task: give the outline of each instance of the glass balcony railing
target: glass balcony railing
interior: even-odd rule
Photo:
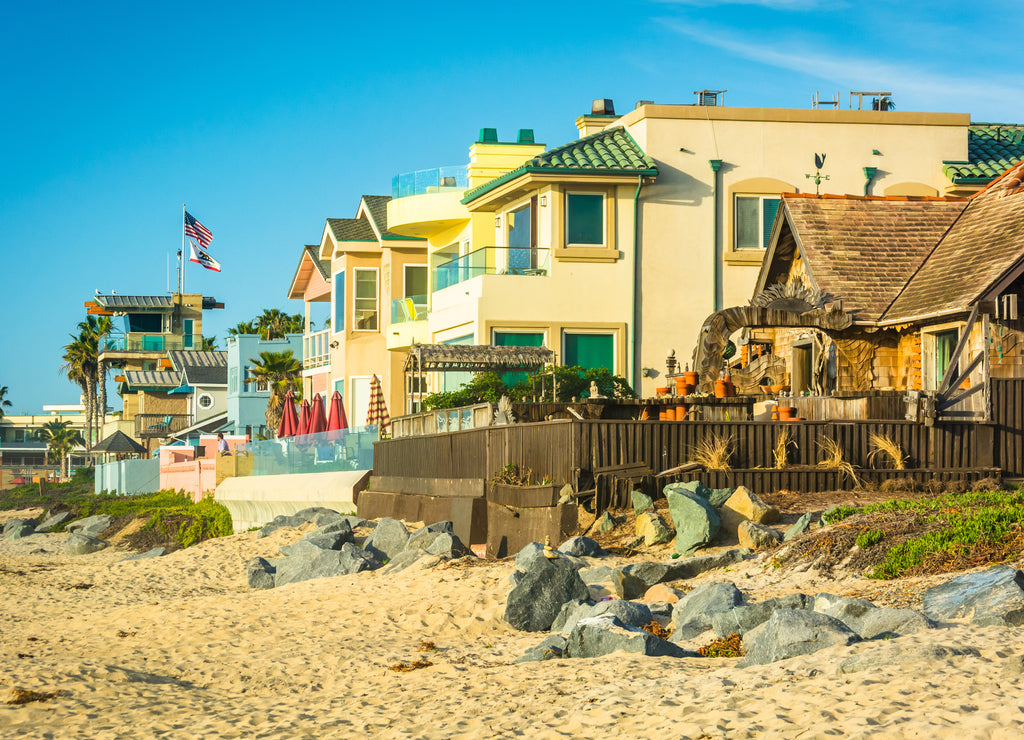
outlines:
[[[330,364],[330,329],[303,335],[303,368],[307,369],[325,366]]]
[[[468,188],[468,175],[465,165],[456,165],[415,171],[394,176],[392,182],[392,198],[398,198],[434,192],[465,190]]]
[[[500,275],[545,276],[550,272],[550,250],[541,249],[510,247],[490,247],[481,248],[437,266],[434,270],[434,291],[441,290],[478,276],[487,274]]]
[[[196,334],[182,335],[155,333],[139,333],[134,332],[120,335],[107,335],[102,338],[101,345],[101,351],[135,351],[158,352],[198,349],[202,346],[202,337]]]
[[[415,295],[402,298],[396,298],[391,301],[391,323],[395,324],[416,321],[421,321],[426,320],[428,313],[428,304],[426,295]]]

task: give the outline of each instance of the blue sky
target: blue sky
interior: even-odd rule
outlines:
[[[284,298],[303,244],[318,242],[326,217],[352,217],[362,193],[389,194],[391,177],[401,171],[463,163],[480,127],[497,127],[503,140],[520,128],[534,128],[538,140],[553,146],[575,139],[574,119],[598,97],[612,97],[620,113],[642,99],[690,104],[695,89],[728,89],[728,105],[807,108],[815,89],[827,97],[839,90],[846,108],[850,89],[891,90],[898,110],[968,111],[975,121],[1024,122],[1024,74],[1018,61],[1023,13],[1019,2],[816,2],[812,0],[595,2],[528,5],[513,3],[208,3],[56,3],[43,1],[10,5],[0,31],[0,68],[5,69],[0,116],[0,299],[5,319],[0,335],[0,386],[7,385],[13,413],[38,413],[44,403],[76,403],[80,391],[59,374],[61,351],[94,291],[159,295],[167,290],[167,260],[181,244],[181,203],[215,233],[210,253],[224,265],[220,275],[189,267],[186,288],[219,298],[227,309],[209,314],[204,331],[222,341],[228,328],[270,306],[300,313],[302,303]]]

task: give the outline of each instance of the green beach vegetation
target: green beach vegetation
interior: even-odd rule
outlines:
[[[487,372],[476,373],[472,379],[454,391],[434,393],[424,397],[424,410],[453,408],[487,402],[497,403],[503,394],[515,401],[525,398],[531,398],[541,389],[541,376],[545,376],[547,394],[551,393],[552,384],[550,374],[554,369],[558,392],[556,401],[569,402],[574,398],[581,399],[589,395],[591,382],[595,381],[601,395],[611,398],[636,398],[635,393],[624,377],[615,375],[605,369],[592,370],[576,366],[548,368],[529,375],[518,372],[503,373]]]

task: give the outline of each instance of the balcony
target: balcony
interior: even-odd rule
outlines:
[[[391,325],[402,323],[426,320],[428,313],[428,304],[426,295],[416,295],[403,298],[396,298],[391,301]]]
[[[547,276],[550,268],[550,250],[513,247],[493,247],[484,247],[434,267],[433,290],[438,291],[482,275]]]
[[[469,212],[460,201],[468,187],[468,179],[465,166],[451,166],[413,172],[395,176],[392,186],[392,198],[387,205],[387,216],[388,230],[393,233],[411,237],[426,238],[469,222]]]
[[[321,331],[303,335],[303,357],[302,366],[303,370],[330,366],[330,328]]]
[[[153,352],[162,353],[175,350],[190,350],[197,349],[202,346],[202,339],[200,335],[186,335],[155,333],[141,333],[133,332],[125,334],[104,336],[101,342],[101,352]]]
[[[163,438],[187,428],[192,422],[192,416],[185,414],[138,414],[134,417],[135,423],[135,437],[139,439],[152,438]]]
[[[449,191],[463,191],[468,189],[468,177],[466,165],[456,165],[415,171],[394,176],[392,182],[392,198],[396,199],[416,195]]]
[[[402,298],[394,299],[391,303],[391,323],[386,338],[386,346],[389,351],[404,351],[414,343],[429,343],[429,333],[427,324],[428,310],[427,295],[415,295]]]

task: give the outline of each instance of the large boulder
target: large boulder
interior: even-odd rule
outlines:
[[[717,509],[723,506],[733,494],[736,489],[732,488],[722,488],[718,489],[711,489],[711,492],[708,498],[710,504]]]
[[[964,620],[983,625],[1000,625],[1019,626],[1024,623],[1024,573],[1009,566],[995,566],[979,572],[958,576],[943,584],[928,589],[923,595],[923,610],[926,616],[935,621]]]
[[[275,576],[276,570],[275,566],[265,559],[261,557],[255,557],[247,566],[246,572],[248,587],[255,589],[270,589],[275,587]]]
[[[515,570],[519,572],[524,572],[529,569],[532,563],[539,558],[544,557],[544,545],[537,542],[532,542],[524,546],[516,556],[515,563]],[[559,558],[569,561],[577,570],[589,566],[588,561],[573,555],[559,551]]]
[[[551,559],[542,556],[532,560],[518,583],[508,595],[504,616],[505,620],[517,629],[528,631],[548,631],[564,603],[573,599],[586,600],[590,592],[579,575],[576,567],[568,558],[562,557]]]
[[[433,542],[443,534],[454,534],[453,522],[449,521],[441,521],[421,527],[409,536],[405,546],[406,550],[417,550],[426,552]]]
[[[66,544],[66,554],[72,556],[88,554],[104,549],[108,546],[108,543],[95,537],[77,532],[68,533],[68,538]]]
[[[428,554],[440,557],[447,560],[453,559],[471,554],[470,551],[454,533],[441,532],[430,544],[425,550]]]
[[[638,598],[644,594],[649,587],[659,583],[688,579],[710,570],[728,566],[746,559],[751,556],[750,550],[733,548],[719,553],[702,555],[665,561],[646,561],[623,566],[621,569],[626,578],[641,584],[639,592],[634,594],[627,591],[625,598]]]
[[[557,548],[559,552],[576,557],[599,557],[605,555],[605,552],[595,540],[584,536],[575,536],[568,539]]]
[[[742,636],[756,627],[768,621],[774,612],[778,609],[810,609],[813,603],[812,598],[803,593],[795,593],[779,597],[771,598],[759,603],[739,606],[733,609],[715,614],[712,618],[712,627],[719,638],[723,638],[731,634],[738,634]]]
[[[876,639],[882,637],[892,637],[911,633],[934,627],[934,623],[919,612],[909,609],[880,608],[865,600],[828,594],[818,594],[813,601],[813,610],[833,617],[842,622],[864,640]]]
[[[66,531],[70,533],[79,533],[90,537],[97,538],[110,526],[113,521],[112,515],[99,514],[74,521],[66,526]]]
[[[517,664],[520,663],[540,661],[562,658],[567,640],[564,636],[557,634],[550,634],[540,644],[528,650],[513,662]]]
[[[70,518],[71,512],[69,511],[64,511],[50,516],[43,521],[40,525],[36,527],[36,532],[45,533],[49,532]]]
[[[320,527],[345,519],[351,527],[358,526],[353,524],[350,517],[344,516],[334,510],[323,507],[310,507],[290,515],[279,515],[258,531],[257,538],[263,538],[283,527],[299,527],[311,522]]]
[[[569,636],[563,654],[572,658],[594,658],[620,651],[651,656],[692,657],[694,653],[687,651],[672,643],[657,637],[641,629],[624,624],[611,613],[580,620]]]
[[[369,553],[351,543],[345,543],[340,550],[317,550],[313,552],[294,555],[276,561],[274,578],[275,588],[288,584],[312,579],[352,574],[380,567],[380,563]]]
[[[676,603],[685,596],[685,592],[668,586],[662,583],[650,587],[644,594],[641,601],[646,604],[664,604],[670,607]],[[671,615],[671,608],[669,608],[669,615]]]
[[[352,533],[346,522],[343,529],[323,534],[320,530],[315,530],[291,545],[285,545],[279,548],[282,555],[288,556],[313,553],[317,550],[340,550],[345,543],[352,541]]]
[[[645,511],[636,516],[636,535],[644,538],[644,546],[649,547],[667,543],[671,541],[675,533],[655,511]]]
[[[722,529],[730,535],[735,535],[741,522],[746,521],[751,521],[763,524],[770,524],[779,520],[779,511],[774,507],[767,504],[748,488],[744,486],[739,486],[721,507]]]
[[[707,583],[699,586],[677,602],[673,609],[673,619],[674,629],[669,639],[674,642],[689,640],[712,628],[712,620],[716,614],[733,609],[743,603],[743,595],[733,583]]]
[[[599,533],[603,534],[612,531],[617,525],[613,517],[606,511],[604,511],[596,522],[596,528]]]
[[[666,495],[673,524],[676,531],[675,552],[681,555],[689,555],[698,549],[707,545],[718,533],[720,526],[720,518],[716,511],[705,498],[698,494],[683,490],[671,490],[666,489]]]
[[[811,512],[807,512],[800,517],[793,525],[786,529],[783,538],[784,541],[789,541],[793,539],[806,531],[810,525],[812,518]]]
[[[740,546],[754,550],[761,550],[770,549],[780,544],[782,538],[780,534],[771,527],[749,520],[744,520],[738,526],[737,534]]]
[[[639,517],[639,515],[645,512],[654,510],[654,502],[652,498],[646,494],[640,491],[633,491],[631,494],[631,501],[635,515]]]
[[[593,604],[587,603],[582,603],[566,614],[564,619],[559,625],[552,624],[552,632],[558,632],[564,635],[570,634],[580,621],[607,614],[611,614],[624,624],[635,627],[641,627],[648,624],[655,619],[648,606],[640,603],[615,599],[607,599]]]
[[[3,533],[6,538],[10,540],[17,540],[32,534],[36,531],[34,521],[30,520],[14,519],[10,519],[4,524]]]
[[[410,538],[409,534],[405,526],[401,521],[386,517],[381,519],[362,547],[382,563],[390,560],[404,550]]]
[[[672,483],[665,486],[662,493],[668,498],[669,493],[687,493],[697,495],[704,499],[709,501],[713,493],[713,491],[698,480],[693,481]]]
[[[743,638],[747,655],[737,663],[739,667],[764,664],[811,653],[837,645],[847,646],[859,640],[855,632],[838,620],[825,614],[804,609],[776,609],[767,622],[749,631]]]
[[[980,657],[980,653],[977,649],[969,647],[927,644],[905,644],[901,641],[883,641],[872,646],[871,650],[858,653],[842,660],[836,668],[836,675],[850,674],[868,670],[873,671],[892,666],[905,666],[916,662],[934,665],[963,657]]]

